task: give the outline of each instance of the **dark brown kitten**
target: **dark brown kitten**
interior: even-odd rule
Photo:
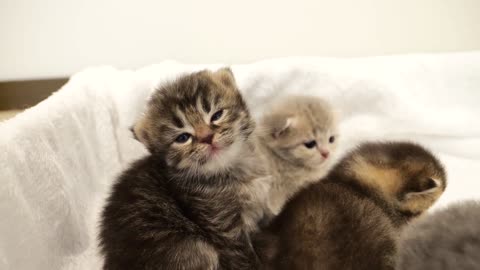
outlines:
[[[306,187],[290,200],[283,210],[266,231],[258,237],[257,249],[261,251],[269,269],[357,269],[394,269],[396,249],[396,243],[401,226],[405,225],[410,219],[420,214],[432,205],[444,191],[446,184],[445,172],[439,161],[429,152],[420,146],[409,143],[366,143],[357,148],[341,160],[323,180]]]
[[[222,69],[216,72],[203,71],[182,77],[171,83],[163,86],[155,92],[148,104],[147,111],[134,127],[135,136],[148,147],[151,154],[135,163],[119,177],[103,212],[100,237],[102,250],[105,257],[104,269],[250,269],[257,269],[259,262],[251,244],[244,221],[245,191],[254,179],[262,175],[261,163],[257,161],[252,135],[254,124],[245,103],[236,86],[232,72],[228,69]]]

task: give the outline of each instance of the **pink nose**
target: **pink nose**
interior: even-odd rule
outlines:
[[[215,134],[211,133],[201,138],[199,138],[199,142],[201,143],[212,144],[213,139],[214,135]]]
[[[196,136],[199,142],[201,143],[212,144],[213,139],[214,135],[213,131],[207,126],[205,125],[201,126],[200,126],[195,129]]]
[[[327,158],[329,157],[329,151],[325,150],[320,150],[320,152],[322,156],[322,157]]]

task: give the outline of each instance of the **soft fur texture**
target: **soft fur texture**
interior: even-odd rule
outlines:
[[[74,74],[68,83],[43,102],[0,124],[0,217],[0,269],[71,270],[102,269],[103,258],[98,251],[99,215],[105,197],[120,173],[130,166],[133,161],[147,154],[146,149],[134,139],[128,129],[140,115],[153,89],[179,75],[209,68],[215,71],[220,65],[186,64],[171,61],[166,61],[134,71],[109,67],[94,67]],[[327,99],[334,108],[342,112],[340,122],[341,140],[337,149],[337,156],[359,142],[367,140],[413,140],[433,150],[446,166],[451,181],[446,191],[432,208],[439,208],[456,201],[480,198],[480,183],[477,179],[480,166],[480,107],[477,102],[480,98],[480,52],[386,56],[356,59],[302,58],[276,59],[232,66],[236,81],[253,116],[259,116],[267,104],[290,95],[310,95]]]
[[[444,191],[446,184],[445,172],[439,161],[429,152],[418,145],[407,143],[366,143],[357,148],[341,160],[323,180],[312,184],[304,188],[287,203],[282,211],[267,230],[256,238],[257,248],[269,269],[323,269],[327,270],[346,269],[394,269],[397,237],[401,227],[428,208]]]
[[[401,235],[399,249],[399,259],[397,267],[398,270],[469,270],[480,269],[480,201],[467,201],[465,202],[457,203],[446,208],[420,218],[407,227]]]
[[[260,121],[259,128],[261,147],[268,163],[270,172],[273,176],[272,185],[269,195],[269,207],[274,214],[278,214],[286,201],[303,186],[324,176],[327,172],[338,142],[338,135],[337,122],[332,107],[325,101],[317,97],[309,96],[287,96],[267,108]]]
[[[229,69],[222,69],[216,72],[204,71],[184,76],[171,83],[163,85],[153,96],[145,113],[134,127],[135,136],[146,145],[151,154],[133,164],[118,180],[103,212],[100,240],[105,259],[104,270],[135,269],[257,269],[259,261],[252,247],[248,233],[251,228],[246,223],[244,214],[251,205],[250,187],[255,180],[264,176],[261,164],[257,158],[255,145],[251,135],[255,126]]]

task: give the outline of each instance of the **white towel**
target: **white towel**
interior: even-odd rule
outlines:
[[[92,68],[77,74],[59,91],[40,104],[0,124],[0,269],[20,270],[25,269],[101,269],[102,261],[97,249],[98,214],[109,188],[115,177],[132,161],[146,154],[144,147],[133,139],[128,129],[141,112],[150,93],[158,84],[184,73],[205,68],[215,69],[223,65],[185,65],[170,61],[133,71],[122,71],[108,67]],[[420,55],[349,59],[303,58],[269,60],[246,65],[236,65],[232,67],[239,85],[255,116],[259,116],[266,104],[283,95],[294,94],[318,95],[330,101],[341,113],[341,153],[363,140],[406,139],[422,143],[434,151],[445,164],[449,178],[449,186],[437,205],[441,206],[456,200],[480,198],[480,52],[438,55]]]

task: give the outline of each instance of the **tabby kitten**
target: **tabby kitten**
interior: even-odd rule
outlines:
[[[404,230],[400,238],[399,251],[399,258],[396,270],[449,270],[447,269],[469,270],[480,269],[480,201],[467,201],[454,204],[446,208],[425,216],[415,221]]]
[[[104,269],[112,270],[127,269],[258,269],[259,262],[251,244],[244,214],[252,182],[264,176],[263,166],[259,161],[252,135],[255,125],[235,82],[231,69],[225,68],[216,72],[202,71],[181,77],[157,90],[148,103],[146,112],[133,128],[135,136],[149,149],[150,155],[137,161],[119,177],[103,211],[100,237],[102,251],[105,257]]]
[[[309,183],[318,180],[326,174],[331,165],[332,155],[337,147],[338,135],[336,118],[330,105],[325,101],[319,98],[310,96],[287,96],[268,108],[259,123],[260,145],[263,153],[267,158],[270,172],[273,176],[268,203],[271,210],[274,214],[278,214],[286,201],[302,187]]]
[[[418,145],[407,143],[367,143],[360,146],[341,160],[323,180],[312,184],[304,188],[291,199],[265,232],[258,236],[256,246],[269,269],[323,269],[327,270],[346,269],[394,269],[395,264],[396,244],[400,228],[413,218],[419,215],[433,204],[444,191],[446,184],[444,169],[438,160],[429,152]]]

